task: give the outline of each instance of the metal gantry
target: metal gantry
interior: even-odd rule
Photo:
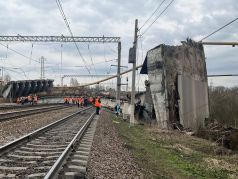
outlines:
[[[31,42],[65,42],[63,43],[72,42],[77,42],[96,43],[119,43],[120,41],[120,37],[104,37],[106,36],[98,37],[85,37],[73,36],[75,37],[67,36],[30,36],[26,36],[19,35],[15,36],[0,36],[0,41],[12,41]]]

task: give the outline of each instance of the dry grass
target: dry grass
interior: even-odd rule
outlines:
[[[220,147],[207,140],[185,134],[181,132],[161,130],[154,128],[150,128],[143,126],[137,126],[130,128],[128,123],[117,120],[118,123],[113,123],[117,127],[120,133],[120,135],[126,143],[128,147],[133,155],[139,166],[143,168],[146,178],[176,178],[180,179],[189,178],[235,178],[238,174],[238,156],[234,154],[222,156],[216,154],[215,150]]]

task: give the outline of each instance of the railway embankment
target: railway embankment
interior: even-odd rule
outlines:
[[[236,151],[231,151],[222,147],[211,141],[192,136],[180,131],[171,131],[163,130],[144,125],[136,125],[132,127],[129,127],[129,123],[121,120],[120,118],[116,118],[113,114],[107,112],[108,118],[101,120],[101,128],[97,136],[98,140],[96,144],[94,144],[94,151],[101,147],[101,151],[96,152],[92,157],[97,158],[98,164],[102,162],[100,166],[102,170],[109,166],[108,170],[116,173],[118,166],[124,162],[128,163],[126,166],[134,173],[135,177],[150,178],[220,178],[238,178],[238,155]],[[112,142],[103,137],[110,135],[115,136],[115,133],[118,138]],[[111,154],[108,156],[107,152],[115,154],[119,158],[110,159]],[[111,124],[114,131],[111,131],[107,125],[109,119],[111,120]],[[109,164],[104,166],[104,162],[109,162]],[[131,169],[132,165],[136,169],[135,171]],[[126,178],[133,178],[130,174]],[[111,161],[114,161],[114,165],[110,164]],[[122,173],[126,173],[122,169]],[[105,159],[105,154],[108,158]],[[136,171],[139,171],[140,176]],[[110,145],[116,145],[113,147]]]

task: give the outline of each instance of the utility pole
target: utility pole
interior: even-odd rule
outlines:
[[[4,67],[2,65],[1,74],[3,83],[4,81],[4,72],[3,74]]]
[[[126,93],[128,93],[128,77],[126,77],[127,84],[126,87]]]
[[[63,82],[64,76],[61,76],[61,87],[63,87]]]
[[[45,72],[44,63],[45,59],[42,55],[40,59],[41,69],[41,74],[40,78],[41,80],[45,78]]]
[[[2,75],[1,79],[2,77],[2,82],[4,82],[4,64],[5,64],[3,60],[5,60],[3,58],[1,59],[3,63],[1,67],[1,77]]]
[[[121,66],[121,42],[118,42],[118,58],[117,73],[117,83],[116,98],[116,104],[117,102],[120,106],[120,98],[121,84],[120,70]]]
[[[133,46],[134,54],[133,60],[134,59],[133,63],[132,78],[132,83],[131,100],[131,110],[130,121],[130,125],[132,125],[133,126],[135,122],[134,118],[135,104],[135,86],[136,70],[136,54],[137,46],[137,42],[138,34],[137,36],[138,28],[138,19],[136,19],[135,22],[135,27],[134,42]]]
[[[61,62],[60,66],[61,64],[60,69],[60,73],[61,81],[61,85],[63,88],[63,82],[62,69],[62,52],[63,44],[61,44]]]

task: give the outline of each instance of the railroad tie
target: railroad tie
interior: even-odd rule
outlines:
[[[87,165],[93,140],[94,134],[95,131],[98,118],[98,116],[95,116],[94,119],[85,133],[81,140],[79,144],[74,151],[66,164],[63,168],[63,172],[62,170],[59,174],[59,177],[71,179],[69,178],[78,178],[82,177],[82,178],[86,175],[87,169]]]

